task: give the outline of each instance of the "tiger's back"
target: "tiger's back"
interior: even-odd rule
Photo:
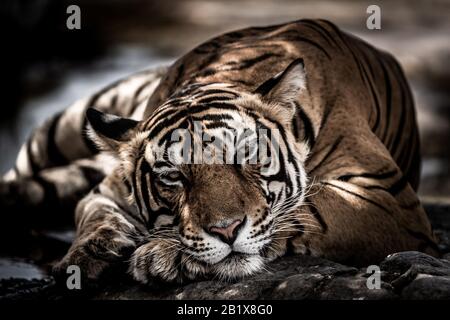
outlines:
[[[320,227],[321,236],[303,235],[283,244],[297,252],[325,256],[330,258],[359,264],[381,259],[390,251],[419,249],[435,255],[437,250],[429,222],[415,192],[418,188],[420,175],[420,146],[413,99],[407,81],[399,64],[390,54],[377,49],[357,38],[343,32],[330,22],[323,20],[300,20],[291,23],[267,27],[250,28],[221,35],[199,46],[178,60],[169,70],[149,100],[144,118],[150,116],[157,107],[180,88],[192,83],[228,82],[247,92],[253,92],[264,80],[270,87],[271,75],[280,74],[293,59],[302,58],[306,67],[307,87],[295,102],[297,111],[292,121],[292,128],[298,141],[306,141],[310,151],[305,166],[311,182],[308,211]],[[342,230],[349,229],[349,224],[355,224],[349,238],[341,237]],[[378,224],[387,234],[372,232],[370,225]],[[336,249],[336,242],[348,243],[345,251]],[[404,234],[400,238],[392,237],[391,233]],[[386,215],[391,218],[382,221]],[[342,211],[353,212],[347,215]]]

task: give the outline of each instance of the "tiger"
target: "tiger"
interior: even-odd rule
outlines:
[[[64,214],[57,207],[70,202],[75,208],[76,236],[68,252],[54,267],[55,274],[64,273],[69,265],[78,265],[87,279],[95,280],[117,265],[125,266],[128,274],[138,282],[149,284],[156,279],[167,283],[204,279],[235,280],[264,271],[268,263],[289,254],[308,255],[357,266],[377,263],[393,252],[414,250],[436,256],[440,254],[430,223],[417,195],[420,175],[420,142],[412,94],[401,66],[393,56],[342,30],[327,20],[302,19],[284,24],[242,29],[220,35],[197,46],[168,67],[136,73],[109,86],[91,96],[78,101],[37,128],[21,149],[14,168],[3,177],[2,188],[10,193],[19,192],[35,207],[52,202],[57,214]],[[195,149],[210,152],[214,161],[220,152],[210,146],[212,140],[247,130],[255,137],[262,128],[276,136],[277,150],[269,140],[267,162],[235,161],[239,149],[227,148],[231,162],[180,162],[180,141],[190,140],[192,146],[183,152],[182,160],[191,159]],[[210,139],[206,141],[194,135],[197,128]],[[173,138],[181,129],[185,135]],[[249,147],[257,145],[256,140],[250,140]],[[242,137],[234,135],[234,142]],[[244,159],[251,153],[247,149]]]

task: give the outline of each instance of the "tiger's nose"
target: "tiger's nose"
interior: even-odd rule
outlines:
[[[242,226],[243,225],[243,221],[238,219],[231,222],[228,226],[224,227],[213,226],[208,229],[209,233],[215,235],[219,236],[220,239],[224,242],[230,245],[233,244],[237,237],[239,230]]]

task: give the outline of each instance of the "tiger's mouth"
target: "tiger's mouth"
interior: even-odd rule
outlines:
[[[252,254],[248,254],[240,252],[232,251],[229,255],[224,258],[224,260],[227,259],[233,259],[237,260],[243,258],[243,257],[251,255]]]
[[[221,261],[211,266],[212,268],[212,273],[213,277],[217,278],[223,281],[231,281],[241,279],[247,276],[252,275],[262,270],[265,263],[265,259],[259,254],[249,254],[237,252],[233,251]]]
[[[266,260],[260,253],[245,253],[236,251],[232,251],[219,261],[212,264],[196,258],[189,260],[184,267],[186,276],[191,279],[198,279],[199,276],[207,279],[214,279],[224,281],[233,281],[241,279],[254,274],[262,270]],[[204,272],[197,272],[201,270]]]

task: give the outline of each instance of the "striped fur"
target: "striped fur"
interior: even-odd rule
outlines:
[[[206,277],[229,279],[252,274],[264,268],[264,264],[290,251],[324,257],[357,265],[377,262],[392,252],[417,249],[437,256],[437,249],[430,225],[415,192],[418,188],[420,169],[420,148],[412,96],[403,72],[393,57],[340,30],[330,22],[322,20],[301,20],[283,25],[244,29],[222,35],[197,47],[174,63],[167,71],[141,73],[113,85],[95,95],[76,104],[38,130],[22,149],[15,169],[7,176],[9,181],[36,180],[50,170],[72,166],[83,158],[92,158],[100,148],[114,157],[112,169],[104,170],[104,180],[79,202],[76,212],[77,238],[69,252],[56,269],[60,271],[70,264],[80,264],[88,277],[97,278],[103,270],[119,261],[126,261],[135,280],[146,282],[155,277],[168,281]],[[166,152],[177,146],[171,138],[175,130],[183,129],[203,151],[207,146],[194,138],[195,121],[212,137],[233,130],[275,129],[280,133],[279,155],[271,155],[269,165],[207,164],[174,164]],[[210,231],[230,225],[234,220],[240,223],[232,243]],[[115,117],[92,110],[88,112],[92,144],[83,137],[84,113],[89,106],[121,117]],[[133,116],[134,121],[121,118]]]

